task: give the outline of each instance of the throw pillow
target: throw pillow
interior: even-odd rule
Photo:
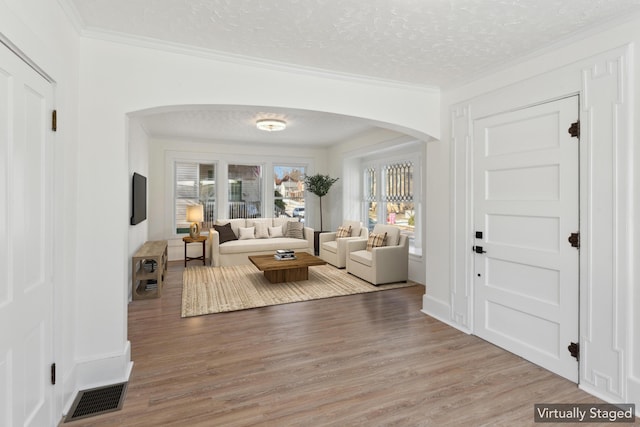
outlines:
[[[304,223],[298,222],[290,222],[287,224],[287,228],[285,236],[289,238],[302,239],[305,237],[303,235]]]
[[[386,231],[384,234],[369,233],[369,237],[367,243],[366,250],[368,251],[372,251],[372,248],[384,246],[387,235]]]
[[[256,221],[249,225],[255,227],[255,238],[258,239],[269,238],[268,227],[268,225],[264,222],[260,222]]]
[[[220,244],[224,243],[228,241],[237,240],[237,238],[232,229],[230,223],[227,223],[223,225],[213,225],[214,229],[219,233],[219,242]]]
[[[240,227],[239,230],[239,240],[242,240],[255,239],[255,227],[245,227],[247,228]]]
[[[269,236],[272,238],[281,237],[283,237],[282,228],[282,226],[279,226],[275,227],[268,227]]]
[[[351,226],[345,227],[347,226],[340,226],[337,231],[336,234],[336,238],[340,238],[349,237],[351,236]]]

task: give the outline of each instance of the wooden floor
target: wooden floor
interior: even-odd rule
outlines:
[[[466,335],[420,312],[424,290],[421,286],[184,319],[180,319],[182,263],[171,263],[162,299],[134,301],[129,305],[129,336],[134,364],[124,408],[119,411],[65,424],[71,426],[362,426],[428,426],[533,425],[534,403],[601,403],[597,399],[578,389],[576,385],[473,336]]]

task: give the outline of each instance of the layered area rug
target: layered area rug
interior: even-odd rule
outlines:
[[[372,285],[346,272],[329,265],[309,267],[309,280],[271,284],[253,264],[222,267],[189,267],[183,272],[182,317],[187,317],[240,310],[282,304],[363,293],[374,292],[417,285],[412,281],[376,286]]]

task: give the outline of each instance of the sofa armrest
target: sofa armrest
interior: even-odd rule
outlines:
[[[308,244],[308,250],[309,248],[311,254],[315,253],[314,252],[314,229],[310,227],[304,227],[304,231],[303,235]]]
[[[385,246],[372,248],[372,264],[378,267],[378,271],[383,271],[386,269],[396,269],[401,268],[408,269],[408,240],[406,236],[402,235],[399,245],[395,246]]]
[[[327,232],[323,233],[319,233],[319,244],[321,245],[326,242],[336,240],[336,237],[337,233],[335,232]]]
[[[365,245],[364,248],[366,248],[366,243],[368,239],[366,238],[362,238],[358,236],[353,236],[355,237],[350,237],[336,238],[337,246],[337,252],[339,259],[346,259],[347,254],[350,252],[349,247],[349,242],[358,240],[363,241]]]
[[[347,252],[353,252],[366,249],[368,239],[363,239],[358,238],[354,239],[351,239],[347,241]]]
[[[210,251],[210,265],[215,266],[219,266],[220,262],[219,257],[220,259],[219,244],[219,233],[212,227],[209,231],[208,243]]]

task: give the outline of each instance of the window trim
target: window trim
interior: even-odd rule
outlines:
[[[422,184],[423,164],[421,151],[411,150],[392,156],[374,156],[362,159],[360,166],[361,183],[362,187],[360,201],[360,209],[362,221],[365,225],[368,225],[368,212],[367,203],[368,203],[365,174],[367,169],[375,168],[376,188],[375,200],[380,205],[385,203],[383,195],[384,190],[383,187],[384,179],[383,175],[385,166],[406,162],[412,162],[413,166],[413,199],[415,214],[415,223],[412,242],[409,247],[410,255],[418,256],[422,255],[423,242],[422,240],[424,224],[422,220]],[[377,219],[379,223],[383,216],[380,208],[377,213]]]
[[[258,192],[260,199],[260,206],[259,217],[264,217],[266,210],[265,206],[266,202],[265,197],[265,179],[266,171],[265,162],[250,162],[229,160],[225,162],[225,169],[226,177],[224,181],[219,181],[219,185],[225,187],[225,198],[224,205],[218,205],[218,213],[217,217],[222,218],[228,218],[228,213],[224,216],[220,216],[220,212],[228,212],[231,201],[229,198],[229,166],[244,166],[253,167],[257,166],[260,167],[260,180]]]
[[[274,190],[268,183],[273,182],[273,168],[274,164],[283,165],[304,165],[308,174],[314,170],[316,158],[309,156],[291,156],[283,159],[282,156],[264,155],[248,155],[240,153],[200,152],[188,152],[176,150],[165,150],[164,155],[164,181],[163,185],[164,191],[162,195],[151,195],[155,203],[162,203],[164,218],[160,226],[163,238],[175,240],[183,238],[184,234],[176,234],[174,213],[175,195],[175,162],[191,162],[216,164],[216,190],[217,218],[227,218],[226,214],[221,216],[221,206],[227,207],[227,186],[222,184],[228,182],[227,168],[228,164],[253,165],[258,165],[262,167],[262,199],[264,212],[273,212],[273,194],[268,194]],[[308,212],[307,220],[312,220],[313,212]],[[208,230],[202,230],[202,234],[208,234]]]
[[[182,233],[178,233],[177,222],[177,214],[176,210],[177,200],[177,163],[193,163],[199,165],[212,165],[214,169],[215,192],[216,196],[215,217],[217,218],[219,209],[218,204],[220,183],[218,179],[219,171],[219,166],[217,161],[212,161],[199,159],[195,160],[192,159],[188,160],[175,158],[172,162],[172,170],[171,183],[172,187],[171,200],[171,216],[170,214],[171,222],[172,236],[176,238],[188,234],[188,232]],[[208,229],[203,229],[203,234],[208,234]]]
[[[275,183],[275,168],[280,167],[293,169],[294,168],[299,168],[303,170],[303,177],[307,176],[307,172],[309,168],[309,164],[305,162],[276,162],[271,163],[271,182]],[[305,213],[304,219],[306,220],[307,206],[308,197],[306,187],[303,193],[303,197],[304,203],[303,205]],[[272,207],[271,213],[272,211],[275,215],[275,204],[276,198],[274,193],[271,195]]]

